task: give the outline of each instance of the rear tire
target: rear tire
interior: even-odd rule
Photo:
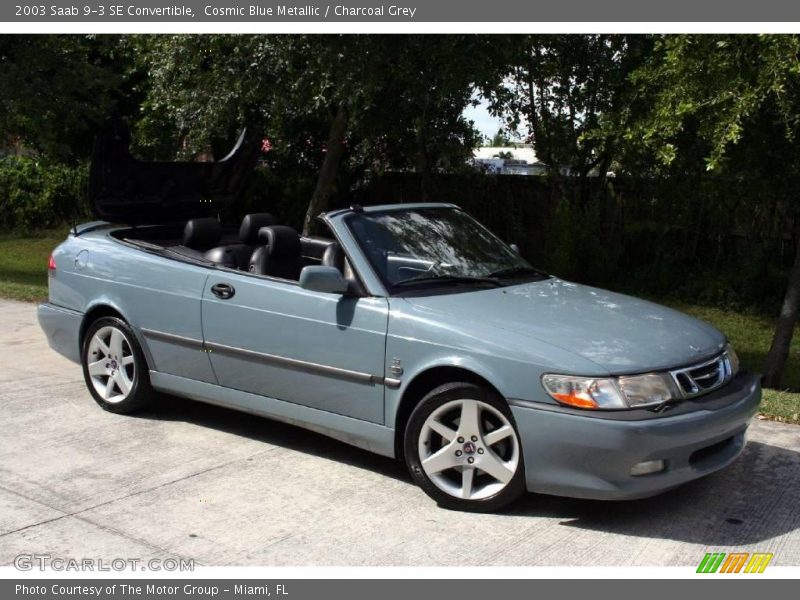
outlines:
[[[101,317],[90,325],[84,337],[81,353],[81,359],[85,382],[94,400],[105,410],[119,414],[129,414],[142,409],[150,403],[154,394],[150,384],[148,367],[144,355],[130,326],[124,321],[116,317]]]
[[[427,394],[412,412],[404,436],[404,447],[407,466],[415,482],[440,505],[450,509],[478,512],[495,511],[513,502],[525,492],[525,472],[520,438],[509,407],[499,395],[487,388],[468,383],[451,383],[439,387]]]

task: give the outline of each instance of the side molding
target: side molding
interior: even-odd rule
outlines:
[[[175,344],[186,347],[202,350],[204,346],[202,340],[149,329],[141,328],[140,330],[145,337],[155,340]]]
[[[212,342],[206,342],[202,340],[149,329],[142,328],[141,332],[148,338],[191,348],[233,356],[247,360],[269,364],[330,377],[352,381],[369,385],[384,385],[392,389],[397,389],[402,384],[400,380],[367,373],[340,368],[267,353],[260,352]]]

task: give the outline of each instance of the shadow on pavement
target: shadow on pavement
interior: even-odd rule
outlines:
[[[301,452],[321,457],[378,473],[382,475],[411,483],[411,479],[402,463],[349,445],[318,433],[285,423],[225,408],[181,398],[164,395],[154,408],[135,416],[150,419],[172,421],[183,421]]]
[[[751,441],[737,461],[725,469],[653,498],[631,501],[604,501],[582,500],[535,494],[527,494],[503,513],[507,515],[557,518],[562,526],[640,537],[669,539],[712,546],[738,546],[757,543],[799,529],[800,523],[800,453],[779,447]],[[401,462],[377,455],[298,427],[220,407],[168,396],[154,410],[141,414],[144,418],[188,422],[343,463],[412,484],[405,467]]]
[[[738,546],[757,543],[799,529],[800,523],[800,453],[779,447],[751,441],[737,460],[726,469],[652,498],[630,501],[607,502],[561,498],[532,494],[524,497],[511,508],[509,513],[563,519],[560,524],[569,527],[640,537],[669,539],[712,546]]]

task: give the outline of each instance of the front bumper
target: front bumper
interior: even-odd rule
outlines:
[[[84,314],[49,303],[39,304],[37,311],[39,323],[47,338],[49,346],[55,351],[76,363],[80,363],[80,330]]]
[[[510,402],[522,442],[527,488],[532,492],[591,499],[631,499],[652,496],[725,467],[741,453],[745,443],[745,432],[760,403],[761,390],[758,378],[743,372],[727,385],[713,394],[713,398],[693,400],[694,405],[674,409],[677,414],[651,415],[639,420],[607,418],[565,412],[532,403]],[[659,473],[631,477],[630,468],[641,461],[664,459],[667,468]]]

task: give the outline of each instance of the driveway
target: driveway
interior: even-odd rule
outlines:
[[[800,427],[755,420],[744,455],[726,470],[653,499],[614,503],[571,500],[530,494],[504,514],[478,515],[438,509],[409,479],[402,465],[292,426],[171,397],[151,411],[131,418],[101,411],[85,389],[80,368],[50,351],[38,326],[33,305],[0,300],[0,564],[7,565],[20,553],[47,553],[63,557],[123,558],[182,557],[211,565],[697,565],[706,551],[774,552],[773,565],[800,565]]]

